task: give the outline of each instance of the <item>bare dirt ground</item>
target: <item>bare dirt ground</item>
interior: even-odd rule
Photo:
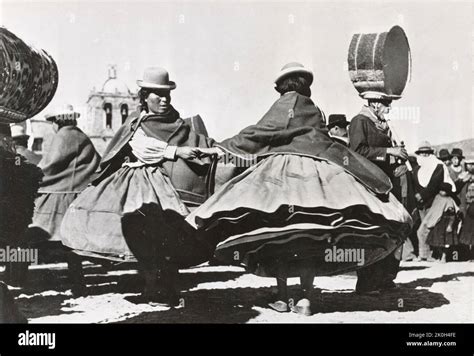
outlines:
[[[474,262],[431,263],[423,262],[404,262],[396,280],[400,287],[396,290],[377,296],[359,296],[354,293],[356,278],[355,274],[315,278],[314,284],[316,291],[312,305],[313,315],[308,317],[291,313],[279,313],[268,308],[267,303],[274,300],[273,295],[276,291],[274,279],[263,278],[248,274],[241,268],[228,266],[203,266],[181,271],[181,297],[184,305],[174,310],[159,304],[134,302],[133,297],[140,294],[140,282],[134,265],[124,265],[107,268],[87,262],[85,269],[88,294],[84,297],[73,298],[67,276],[67,265],[63,263],[30,266],[29,280],[24,288],[10,288],[19,307],[31,323],[253,323],[474,323]],[[292,286],[290,297],[298,298],[297,279],[290,279]],[[0,269],[0,281],[3,274]]]

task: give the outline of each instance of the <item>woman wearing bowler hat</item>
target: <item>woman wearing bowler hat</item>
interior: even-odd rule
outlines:
[[[184,222],[183,217],[207,198],[210,169],[210,159],[199,159],[199,147],[210,147],[212,140],[193,131],[171,104],[171,92],[177,85],[169,79],[168,71],[159,67],[150,67],[145,70],[143,79],[138,81],[140,102],[139,113],[131,115],[117,132],[107,148],[101,161],[98,178],[71,206],[66,215],[62,228],[66,245],[83,254],[123,261],[131,260],[135,257],[145,278],[145,288],[142,295],[148,300],[158,298],[173,306],[177,304],[178,298],[175,283],[179,267],[185,267],[205,262],[212,251],[212,247],[199,243]],[[163,293],[158,293],[157,279]]]
[[[313,73],[301,64],[293,62],[284,66],[275,79],[275,89],[280,95],[262,119],[233,137],[216,144],[215,153],[221,152],[253,162],[246,170],[223,185],[202,205],[186,218],[195,228],[224,237],[216,248],[215,257],[225,263],[243,265],[250,272],[260,276],[277,278],[278,298],[268,305],[278,312],[292,311],[305,315],[310,315],[314,276],[342,273],[376,261],[397,246],[401,235],[410,227],[410,216],[389,192],[391,185],[385,174],[377,167],[345,146],[334,142],[329,136],[321,111],[310,98]],[[365,259],[359,266],[353,261],[338,262],[325,257],[335,247],[359,247],[365,250]],[[300,277],[301,288],[296,304],[288,299],[287,282],[288,277]]]

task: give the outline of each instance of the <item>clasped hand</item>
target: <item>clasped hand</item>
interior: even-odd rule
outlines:
[[[185,160],[192,160],[198,158],[206,157],[218,154],[218,150],[215,148],[203,148],[197,147],[181,146],[183,147],[178,147],[176,151],[176,156],[181,158]]]

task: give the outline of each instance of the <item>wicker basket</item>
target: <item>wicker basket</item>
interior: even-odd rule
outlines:
[[[56,91],[58,83],[58,71],[56,63],[49,54],[42,50],[38,50],[27,45],[20,39],[5,28],[0,27],[0,123],[14,123],[23,121],[34,116],[46,107],[53,97]]]

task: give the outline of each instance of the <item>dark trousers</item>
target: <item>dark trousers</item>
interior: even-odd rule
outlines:
[[[356,290],[360,292],[371,291],[381,289],[392,284],[398,273],[399,269],[400,261],[395,258],[395,251],[383,259],[377,262],[357,271],[358,281],[357,279]]]
[[[382,289],[391,286],[397,275],[399,270],[400,260],[395,258],[396,250],[383,259],[369,266],[357,271],[358,281],[357,279],[356,290],[360,292]],[[378,165],[389,177],[393,185],[392,192],[397,199],[406,206],[407,200],[402,198],[402,182],[400,178],[393,175],[392,167],[387,167]],[[411,181],[408,175],[405,183],[409,185],[406,187],[409,196],[412,192]]]

